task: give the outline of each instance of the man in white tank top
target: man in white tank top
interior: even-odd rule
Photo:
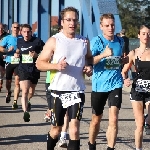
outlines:
[[[64,116],[67,110],[68,111],[69,121],[69,132],[70,138],[67,150],[80,150],[79,126],[82,117],[83,107],[85,99],[84,90],[85,90],[84,77],[83,73],[89,76],[93,75],[92,74],[92,68],[91,64],[93,63],[93,58],[89,46],[89,42],[83,37],[75,34],[76,27],[78,22],[79,14],[77,9],[72,7],[68,7],[61,11],[61,24],[63,29],[62,32],[58,33],[52,37],[48,39],[36,63],[37,68],[42,71],[46,71],[51,70],[50,80],[51,100],[51,113],[52,111],[51,122],[52,124],[50,132],[48,133],[47,144],[47,150],[53,150],[58,140],[58,137],[61,131],[62,126],[64,122]]]

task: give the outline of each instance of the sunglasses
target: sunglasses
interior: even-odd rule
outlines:
[[[13,28],[19,29],[19,27],[15,27]]]

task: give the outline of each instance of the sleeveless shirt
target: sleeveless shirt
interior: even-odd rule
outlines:
[[[83,68],[85,65],[85,56],[87,53],[87,44],[86,40],[83,36],[77,35],[76,34],[75,38],[68,38],[61,32],[53,36],[55,39],[56,37],[56,47],[51,63],[57,63],[63,59],[65,57],[66,57],[66,61],[68,64],[68,65],[65,69],[61,71],[51,70],[50,81],[50,85],[49,89],[53,90],[62,91],[81,91],[85,90],[85,87],[83,73]]]
[[[150,61],[142,61],[137,57],[135,60],[135,65],[137,72],[136,71],[136,76],[133,80],[132,88],[135,88],[136,91],[141,92],[148,92],[150,89],[150,64],[149,66]]]

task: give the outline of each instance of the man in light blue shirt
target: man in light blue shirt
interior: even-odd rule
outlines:
[[[114,35],[115,24],[115,20],[113,15],[111,14],[103,14],[100,19],[100,27],[102,31],[102,34],[97,36],[92,39],[91,44],[91,48],[92,54],[94,57],[94,64],[93,68],[92,85],[91,101],[92,109],[92,119],[90,124],[89,135],[89,150],[96,150],[96,138],[99,132],[100,124],[102,118],[104,107],[106,103],[106,102],[108,98],[109,112],[109,123],[107,132],[106,137],[107,135],[107,146],[108,144],[107,150],[114,150],[114,148],[118,131],[118,117],[119,109],[121,108],[122,98],[122,88],[123,82],[121,72],[121,67],[120,62],[122,54],[123,44],[124,43],[122,38]]]
[[[17,41],[19,30],[19,24],[16,22],[12,24],[12,29],[11,27],[12,33],[12,34],[5,37],[3,39],[0,44],[0,51],[6,53],[6,57],[5,62],[6,60],[6,67],[5,65],[6,71],[6,86],[7,92],[6,99],[6,103],[9,103],[11,99],[11,85],[13,73],[15,76],[15,83],[14,96],[14,100],[12,108],[14,109],[18,107],[17,104],[17,102],[19,94],[20,89],[19,82],[19,78],[17,74],[17,68],[19,63],[19,59],[14,57],[14,53],[16,53],[17,47]]]

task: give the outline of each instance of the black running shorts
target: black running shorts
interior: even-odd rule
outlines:
[[[6,80],[12,80],[13,73],[15,76],[18,75],[18,64],[5,63],[7,64],[5,64],[6,74]]]
[[[83,93],[79,93],[79,97],[81,98],[81,102],[79,103],[75,103],[75,104],[70,106],[67,108],[63,108],[62,103],[59,97],[53,97],[51,94],[51,100],[50,98],[51,104],[51,122],[53,126],[62,126],[64,123],[64,117],[66,113],[66,111],[68,111],[69,121],[71,121],[71,119],[78,119],[80,121],[82,117],[84,103],[85,101],[85,94]],[[70,92],[65,91],[61,92],[63,91],[52,91],[50,92],[58,95],[59,95],[67,93],[71,92],[69,91]]]
[[[108,103],[109,109],[111,106],[115,106],[120,109],[121,108],[122,98],[122,88],[117,88],[113,90],[108,92],[96,92],[92,91],[91,95],[91,99],[92,113],[98,116],[102,114],[103,114],[104,107],[106,103],[106,102],[108,98]]]
[[[3,60],[0,55],[0,66],[4,68],[5,68],[5,61],[3,61]]]
[[[24,70],[22,70],[18,69],[19,80],[22,81],[26,80],[30,80],[32,84],[37,84],[38,82],[39,77],[40,79],[40,72],[27,72]]]
[[[150,101],[150,93],[148,92],[139,92],[134,89],[136,88],[131,88],[130,97],[130,101],[143,101],[145,103]]]

